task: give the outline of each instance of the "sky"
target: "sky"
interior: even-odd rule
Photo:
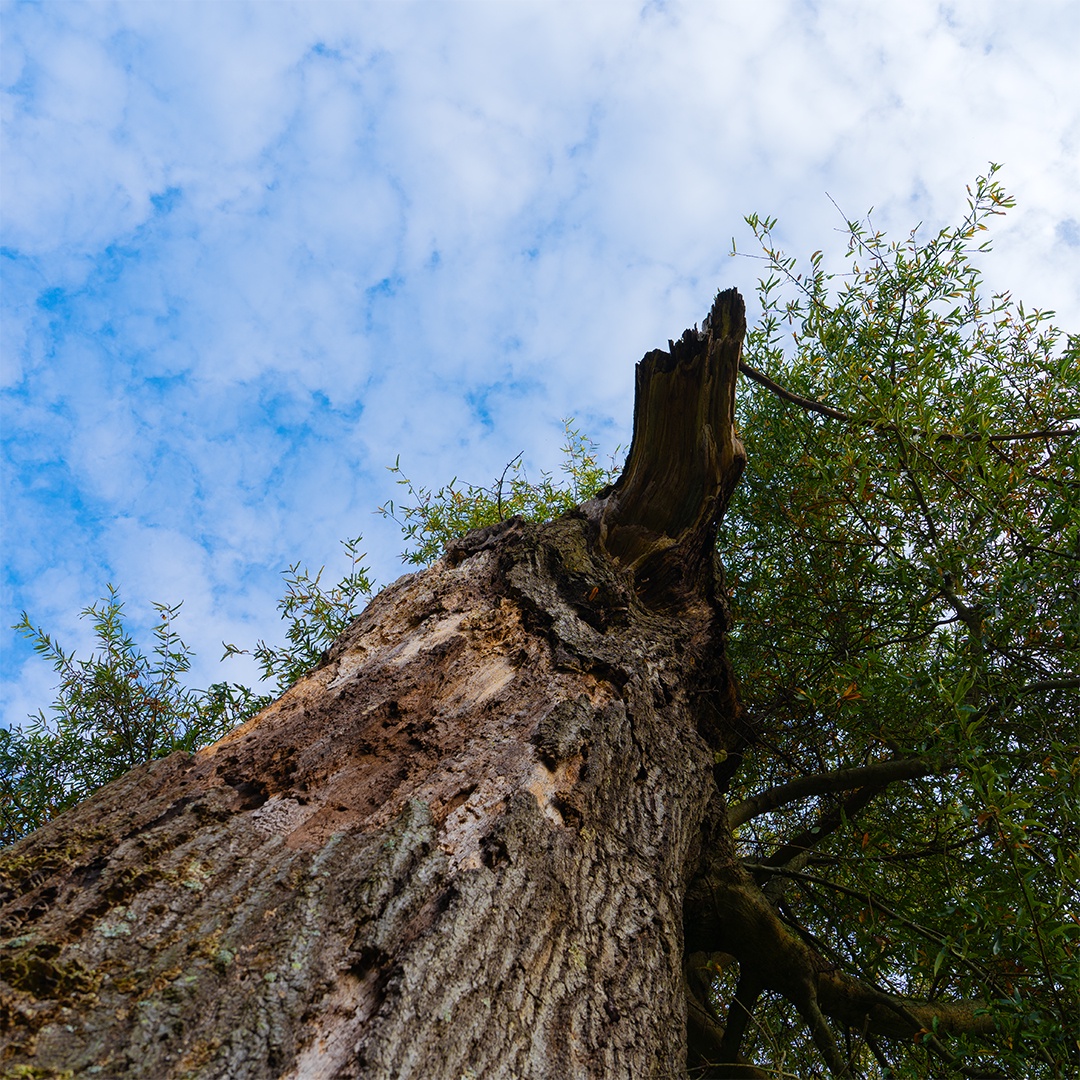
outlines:
[[[559,467],[564,418],[574,417],[605,455],[629,444],[635,361],[703,318],[717,289],[737,285],[751,308],[760,265],[730,250],[755,251],[745,214],[775,215],[779,241],[796,256],[824,248],[827,264],[842,269],[843,219],[866,214],[899,239],[919,224],[928,234],[961,218],[968,185],[994,161],[1019,205],[995,230],[985,280],[1080,330],[1080,5],[1071,0],[935,2],[547,2],[51,3],[0,2],[0,286],[0,723],[15,724],[52,701],[55,673],[12,628],[22,614],[85,656],[92,628],[78,613],[117,586],[135,635],[148,647],[156,602],[184,603],[176,627],[196,653],[190,684],[256,680],[250,658],[219,663],[223,643],[283,642],[281,573],[297,561],[335,581],[347,568],[340,540],[362,534],[373,576],[383,586],[402,573],[400,533],[374,510],[400,494],[387,468],[397,459],[415,483],[490,482],[520,452],[531,475]]]

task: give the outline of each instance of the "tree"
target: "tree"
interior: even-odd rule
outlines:
[[[816,252],[805,276],[771,242],[772,222],[751,218],[764,247],[763,317],[746,338],[738,295],[720,293],[706,323],[638,364],[633,445],[618,482],[547,525],[512,518],[453,540],[446,534],[503,509],[503,487],[422,493],[405,515],[421,562],[450,540],[438,561],[381,593],[309,675],[242,728],[194,757],[179,754],[132,772],[10,850],[0,868],[0,917],[14,938],[0,955],[11,1066],[124,1076],[600,1076],[695,1075],[1066,1076],[1077,1066],[1077,635],[1079,343],[1003,296],[984,304],[967,251],[988,217],[1010,203],[991,175],[976,184],[967,221],[928,240],[895,245],[851,222],[851,273],[837,293]],[[740,417],[748,456],[733,425],[736,370],[744,371]]]
[[[383,591],[332,649],[325,663],[254,719],[194,757],[178,754],[133,771],[10,849],[5,859],[4,923],[18,936],[3,958],[12,1063],[84,1073],[97,1066],[114,1076],[508,1075],[658,1074],[685,1068],[681,911],[684,888],[712,800],[713,755],[738,745],[733,685],[722,651],[723,610],[713,585],[715,523],[742,463],[731,414],[744,321],[737,294],[722,295],[707,341],[690,334],[675,353],[653,352],[640,366],[635,442],[621,479],[605,496],[545,526],[512,519],[454,543],[436,565]],[[669,463],[664,485],[654,489],[654,462]],[[692,424],[667,424],[672,408]]]

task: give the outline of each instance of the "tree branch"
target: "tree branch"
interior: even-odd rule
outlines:
[[[850,790],[867,786],[882,786],[896,781],[914,779],[939,771],[941,766],[920,756],[879,762],[868,766],[837,770],[811,775],[770,789],[737,804],[728,810],[728,820],[731,827],[735,828],[758,816],[792,802],[828,793]]]
[[[935,1030],[944,1034],[992,1035],[997,1029],[985,1002],[978,1000],[946,1002],[928,1002],[894,997],[842,972],[828,971],[818,974],[818,999],[824,1012],[835,1020],[858,1025],[868,1016],[871,1034],[894,1038],[909,1038],[920,1031],[931,1032]]]
[[[987,442],[1002,442],[1041,438],[1072,437],[1080,436],[1080,429],[1074,428],[1067,429],[1051,429],[1029,432],[1000,435],[986,436]],[[976,435],[961,437],[968,440],[974,440],[981,437]],[[942,440],[957,438],[953,436],[940,436]]]
[[[764,861],[764,866],[791,871],[800,871],[805,866],[817,845],[834,832],[846,820],[852,820],[884,789],[884,785],[856,788],[840,805],[821,815],[814,825],[783,845]],[[778,903],[783,893],[783,877],[777,877],[764,885],[763,891],[771,903]]]
[[[843,894],[861,901],[892,920],[932,942],[947,949],[953,959],[967,967],[981,979],[993,983],[992,975],[984,967],[950,944],[947,938],[893,910],[872,893],[855,889],[806,872],[767,864],[745,863],[745,868],[753,872],[770,874],[823,887]]]
[[[730,1003],[726,1019],[722,1050],[722,1062],[737,1062],[747,1027],[757,1002],[764,988],[759,979],[748,969],[741,969],[734,998]]]
[[[997,1027],[984,1001],[929,1002],[896,997],[835,968],[781,920],[762,892],[749,881],[703,880],[687,894],[690,916],[686,926],[705,949],[731,952],[740,962],[740,972],[751,966],[764,987],[778,991],[794,1005],[810,1028],[813,1040],[835,1076],[846,1070],[824,1017],[888,1038],[919,1038],[963,1072],[963,1068],[938,1040],[938,1034],[965,1034],[981,1037],[993,1035]]]
[[[710,970],[709,963],[723,957],[722,968],[736,961],[730,954],[710,954],[698,953],[689,959],[684,970],[687,1001],[688,1062],[692,1065],[691,1074],[705,1080],[769,1080],[769,1075],[736,1056],[730,1056],[725,1049],[730,1035],[707,1003],[709,999],[709,983],[715,972]]]
[[[816,401],[802,397],[784,388],[764,374],[740,359],[739,370],[748,377],[771,391],[778,396],[804,409],[832,418],[854,423],[856,418]]]
[[[738,369],[749,378],[783,399],[808,411],[850,423],[859,423],[858,418],[815,400],[803,397],[785,388],[741,358]],[[1079,428],[1047,429],[1027,432],[991,435],[976,433],[955,434],[949,433],[936,433],[928,436],[939,442],[967,442],[986,441],[991,443],[1016,441],[1040,438],[1072,438],[1080,436],[1080,427]],[[891,431],[896,429],[896,424],[874,425],[864,421],[862,425],[872,427],[879,431]]]
[[[1040,681],[1029,683],[1020,688],[1017,692],[1023,694],[1042,691],[1080,688],[1080,675],[1065,678]]]

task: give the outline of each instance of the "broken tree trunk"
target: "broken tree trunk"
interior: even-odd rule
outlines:
[[[512,520],[464,537],[428,570],[404,577],[377,596],[317,669],[247,724],[194,756],[178,754],[135,770],[2,854],[0,876],[2,1066],[26,1075],[128,1078],[528,1078],[677,1076],[686,1074],[683,907],[705,838],[722,846],[716,782],[743,744],[732,678],[724,654],[725,608],[713,578],[715,527],[741,471],[743,454],[733,426],[734,390],[744,326],[743,303],[733,289],[718,296],[704,334],[694,331],[638,364],[633,443],[625,470],[613,488],[562,519],[539,526]]]

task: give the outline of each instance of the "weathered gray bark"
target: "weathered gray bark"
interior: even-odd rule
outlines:
[[[333,649],[327,662],[245,726],[195,756],[177,755],[134,771],[5,853],[0,865],[0,1012],[4,1064],[81,1077],[497,1078],[668,1077],[686,1074],[683,905],[707,841],[714,873],[731,847],[717,787],[745,741],[723,645],[725,614],[712,569],[715,528],[743,464],[732,416],[744,321],[742,301],[733,290],[717,297],[706,335],[695,332],[639,363],[634,438],[625,472],[613,489],[561,520],[540,527],[513,520],[464,538],[429,570],[403,578],[380,594]]]

